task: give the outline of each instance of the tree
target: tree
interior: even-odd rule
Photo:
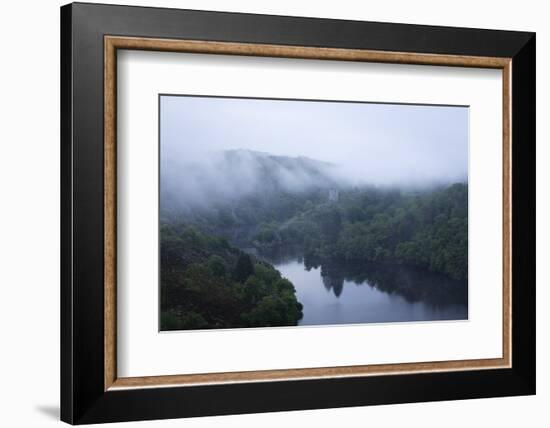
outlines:
[[[248,277],[254,273],[254,268],[253,264],[249,255],[243,252],[239,256],[233,274],[234,279],[239,282],[244,283],[248,278]]]
[[[212,274],[218,277],[224,277],[226,273],[226,268],[223,259],[219,256],[215,255],[211,255],[207,262],[207,265]]]
[[[335,208],[330,208],[321,214],[320,222],[321,228],[324,234],[329,241],[333,241],[337,239],[342,225],[342,219],[339,211]]]

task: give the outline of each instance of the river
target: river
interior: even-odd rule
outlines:
[[[299,325],[323,325],[357,323],[375,323],[450,320],[463,320],[468,318],[467,302],[468,294],[467,281],[454,281],[446,277],[424,270],[397,265],[355,264],[336,262],[313,263],[300,257],[282,255],[262,257],[275,266],[282,274],[294,284],[298,300],[303,304],[303,318],[299,321]]]

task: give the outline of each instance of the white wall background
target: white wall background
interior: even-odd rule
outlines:
[[[0,70],[0,190],[1,199],[0,220],[0,402],[2,427],[41,427],[58,425],[59,387],[59,80],[59,6],[64,3],[57,0],[28,0],[23,2],[3,2],[0,11],[2,63]],[[433,0],[389,0],[385,2],[272,0],[261,2],[250,0],[149,0],[123,2],[128,4],[319,17],[537,31],[537,112],[538,202],[537,206],[538,322],[538,395],[534,397],[507,398],[279,413],[138,423],[142,426],[174,427],[220,427],[339,426],[354,427],[375,426],[439,427],[498,426],[502,428],[522,426],[537,427],[548,426],[550,418],[545,408],[550,404],[550,369],[548,365],[550,346],[550,317],[545,304],[549,298],[550,265],[548,244],[550,229],[545,219],[550,218],[549,184],[550,180],[550,158],[548,117],[549,75],[550,30],[545,2],[534,0],[513,1],[505,0],[466,0],[450,3]],[[139,426],[135,423],[124,426]]]

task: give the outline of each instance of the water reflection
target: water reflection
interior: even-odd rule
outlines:
[[[299,325],[411,321],[446,320],[456,320],[467,319],[468,289],[466,281],[455,281],[444,276],[424,270],[397,265],[366,263],[348,263],[304,258],[289,249],[259,255],[272,264],[295,285],[298,298],[304,306],[304,316]]]

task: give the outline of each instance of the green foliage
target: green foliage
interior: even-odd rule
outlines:
[[[468,231],[467,184],[455,184],[447,188],[423,192],[417,194],[371,189],[342,191],[338,202],[313,204],[308,199],[308,209],[277,225],[273,223],[261,225],[253,242],[258,248],[268,248],[274,245],[285,246],[289,245],[301,247],[305,255],[326,259],[340,259],[348,261],[391,262],[421,267],[448,275],[454,279],[467,279]]]
[[[255,276],[263,281],[268,284],[275,284],[281,277],[278,271],[276,270],[270,265],[264,262],[256,262],[253,269]]]
[[[250,276],[254,274],[254,267],[251,258],[248,254],[243,252],[239,255],[233,274],[234,279],[238,282],[244,283]]]
[[[169,310],[161,313],[161,330],[174,330],[195,329],[199,329],[207,327],[207,323],[203,317],[199,314],[195,312],[191,311],[182,314],[178,314],[175,310]]]
[[[213,275],[219,277],[224,277],[226,274],[226,268],[224,260],[221,257],[217,255],[213,255],[207,260],[207,264],[208,268]]]
[[[279,295],[270,295],[263,297],[255,307],[249,312],[242,314],[242,320],[247,326],[254,327],[288,326],[295,325],[295,320],[301,318],[301,305],[298,304],[291,293],[282,293]]]
[[[264,262],[254,261],[250,255],[228,245],[226,240],[207,235],[185,224],[166,224],[161,227],[161,330],[168,330],[219,328],[230,328],[259,326],[296,325],[302,314],[302,306],[297,302],[294,286],[270,265]]]
[[[281,240],[279,233],[279,226],[277,222],[273,221],[274,222],[264,223],[260,224],[258,231],[255,236],[255,238],[260,244],[265,246],[268,245],[280,244]]]

